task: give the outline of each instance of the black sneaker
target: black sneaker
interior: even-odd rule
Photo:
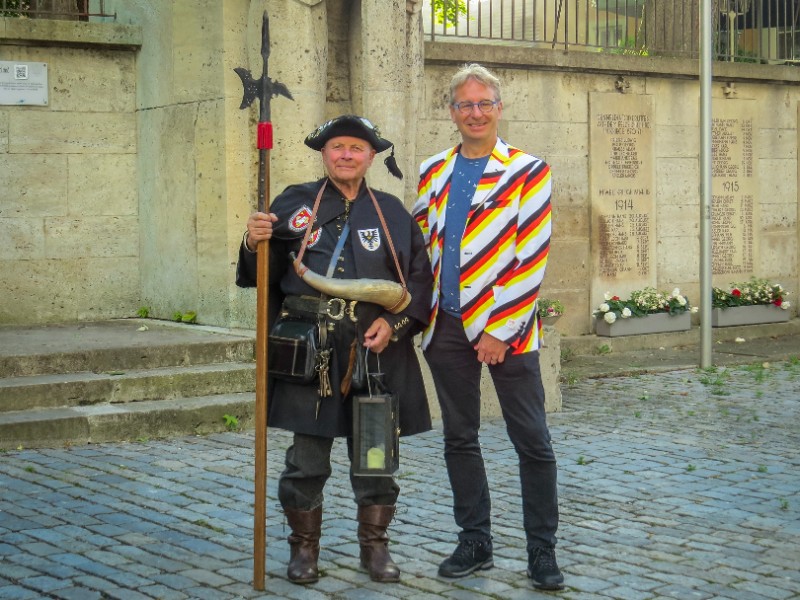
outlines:
[[[528,577],[532,579],[534,587],[545,590],[556,590],[563,589],[564,578],[556,562],[555,551],[553,547],[536,547],[529,551],[529,560],[527,572]]]
[[[465,540],[460,542],[452,555],[440,564],[438,574],[443,577],[456,578],[465,576],[477,570],[487,570],[493,567],[492,540]]]

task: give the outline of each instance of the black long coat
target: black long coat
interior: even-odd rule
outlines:
[[[409,435],[431,430],[430,412],[413,338],[428,322],[432,277],[429,259],[420,228],[399,200],[391,195],[373,189],[387,225],[412,299],[408,307],[399,315],[393,315],[378,305],[359,301],[357,309],[360,334],[377,318],[384,317],[397,336],[380,355],[380,364],[388,389],[399,396],[400,435]],[[338,327],[332,334],[335,358],[331,362],[331,382],[334,395],[320,400],[318,417],[316,411],[318,401],[317,382],[304,386],[272,378],[268,400],[268,425],[310,435],[339,437],[352,435],[352,392],[345,398],[341,397],[339,386],[346,367],[352,331]],[[289,259],[290,251],[298,254],[315,198],[324,180],[290,186],[273,200],[269,210],[278,216],[270,243],[270,324],[275,318],[285,295],[320,296],[319,292],[309,286],[296,275]],[[333,277],[378,279],[399,281],[388,242],[364,183],[350,210],[350,233]],[[314,272],[325,275],[338,237],[337,227],[345,210],[345,199],[329,180],[321,201],[311,238],[302,262]],[[256,255],[241,245],[235,283],[242,287],[254,287],[256,283]],[[380,243],[376,245],[374,235],[376,229]],[[369,364],[375,368],[374,355]]]

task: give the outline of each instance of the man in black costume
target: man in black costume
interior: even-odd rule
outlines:
[[[306,385],[275,378],[270,381],[268,425],[294,432],[293,443],[286,451],[285,466],[279,481],[278,496],[290,527],[288,579],[296,583],[313,583],[319,579],[318,563],[324,485],[331,473],[330,455],[334,438],[346,436],[349,459],[353,461],[353,374],[355,359],[365,355],[373,372],[378,358],[386,387],[399,396],[399,435],[409,435],[431,430],[431,419],[419,364],[413,345],[413,336],[429,322],[428,297],[432,283],[430,265],[422,233],[398,197],[368,188],[364,177],[377,153],[393,148],[385,163],[394,176],[402,177],[394,161],[393,146],[368,119],[346,114],[323,124],[305,139],[305,145],[320,152],[327,176],[321,180],[288,187],[272,201],[269,214],[256,212],[249,217],[239,255],[236,284],[243,287],[256,286],[257,243],[270,240],[269,295],[270,324],[275,322],[278,313],[320,322],[320,344],[331,351],[329,361],[316,380]],[[399,581],[399,570],[389,554],[387,528],[394,515],[399,486],[392,476],[355,476],[351,470],[350,479],[356,502],[361,563],[374,581]],[[365,279],[378,280],[411,295],[406,308],[361,299]],[[302,276],[306,268],[323,280],[337,285],[340,298],[314,288]],[[341,293],[342,284],[354,288]]]

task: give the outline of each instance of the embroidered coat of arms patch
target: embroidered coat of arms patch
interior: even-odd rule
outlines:
[[[377,250],[381,244],[380,234],[378,228],[373,228],[371,229],[362,229],[358,230],[359,239],[362,245],[366,250],[373,251]]]

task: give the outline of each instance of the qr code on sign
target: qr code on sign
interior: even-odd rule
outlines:
[[[15,79],[20,80],[24,80],[28,79],[28,65],[15,65],[14,69],[15,75]]]

